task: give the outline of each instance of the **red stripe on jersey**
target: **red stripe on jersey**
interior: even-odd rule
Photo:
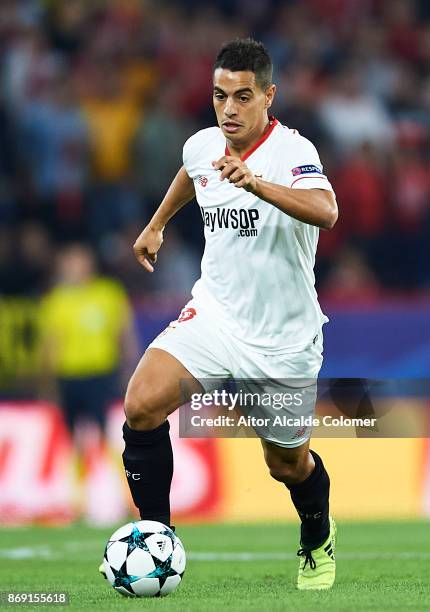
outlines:
[[[265,142],[272,132],[275,127],[278,123],[278,121],[274,116],[269,117],[270,123],[269,127],[266,132],[264,132],[260,139],[254,144],[254,146],[250,149],[241,157],[241,161],[245,161],[259,146]],[[226,143],[225,151],[225,155],[230,156],[230,152],[227,144]]]
[[[325,175],[321,175],[319,176],[302,176],[297,178],[292,182],[291,187],[298,181],[304,179],[326,179]]]

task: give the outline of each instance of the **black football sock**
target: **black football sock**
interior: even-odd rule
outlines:
[[[173,473],[173,456],[169,432],[170,427],[167,421],[155,429],[144,431],[136,430],[129,428],[126,422],[123,426],[123,436],[125,443],[125,449],[122,456],[128,482],[134,503],[138,509],[142,520],[155,520],[170,526],[170,503],[169,499],[170,489]]]
[[[329,498],[330,480],[322,461],[318,454],[314,451],[310,450],[315,462],[315,467],[311,474],[302,482],[288,487],[295,507],[301,519],[301,545],[306,548],[316,549],[327,539],[330,530],[329,519]]]

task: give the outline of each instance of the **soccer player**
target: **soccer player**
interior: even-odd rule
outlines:
[[[192,291],[193,299],[187,304],[180,317],[149,346],[130,381],[125,400],[126,423],[123,428],[125,444],[123,460],[132,496],[142,518],[170,524],[169,495],[173,469],[173,461],[167,417],[184,402],[179,381],[188,380],[190,393],[203,391],[200,381],[210,378],[261,379],[316,379],[322,363],[322,324],[328,320],[321,312],[314,287],[313,268],[319,228],[331,229],[337,220],[337,206],[332,187],[325,176],[315,147],[295,130],[282,125],[269,112],[276,90],[272,80],[272,64],[265,47],[251,38],[224,43],[215,61],[213,76],[213,100],[218,126],[201,130],[188,139],[183,148],[183,164],[155,214],[134,245],[135,256],[146,270],[152,273],[163,238],[163,230],[172,217],[195,196],[202,212],[206,242],[201,274]],[[287,486],[301,520],[298,589],[329,589],[335,578],[335,524],[329,513],[329,478],[319,454],[309,449],[310,429],[285,427],[278,436],[261,434],[264,457],[272,477]]]

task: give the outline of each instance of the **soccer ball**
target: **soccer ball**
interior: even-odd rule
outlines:
[[[185,551],[181,541],[169,527],[157,521],[144,520],[128,523],[115,531],[108,541],[105,550],[103,562],[107,579],[116,591],[126,596],[149,597],[165,596],[175,590],[181,581],[185,570],[186,562]]]

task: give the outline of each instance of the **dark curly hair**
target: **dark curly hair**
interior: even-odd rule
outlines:
[[[273,68],[271,60],[266,47],[260,42],[255,41],[251,38],[238,39],[224,43],[217,56],[214,65],[214,71],[219,68],[226,69],[233,71],[250,71],[255,72],[256,82],[259,87],[264,90],[271,85]]]

